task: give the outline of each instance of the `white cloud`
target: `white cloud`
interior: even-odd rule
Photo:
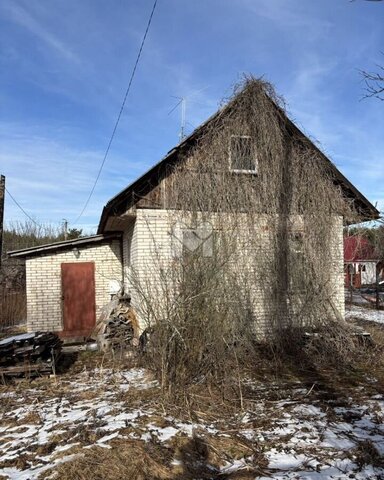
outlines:
[[[67,60],[75,63],[79,63],[79,60],[75,53],[62,41],[53,34],[35,18],[33,17],[31,13],[20,4],[13,1],[4,1],[2,4],[2,8],[8,15],[11,20],[17,24],[23,27],[47,46],[54,51]]]
[[[249,71],[275,81],[279,91],[287,97],[292,118],[305,132],[317,138],[325,150],[354,184],[373,201],[380,198],[384,175],[380,165],[384,142],[382,138],[384,109],[373,104],[358,105],[360,88],[357,70],[382,43],[381,25],[372,18],[351,19],[356,5],[335,6],[333,0],[324,0],[324,8],[316,2],[297,0],[243,0],[239,2],[210,1],[203,7],[206,15],[214,14],[217,21],[211,24],[191,2],[187,7],[175,0],[159,6],[141,59],[128,102],[109,157],[90,205],[82,221],[90,225],[96,224],[105,202],[161,158],[165,152],[176,144],[180,123],[180,111],[167,115],[177,101],[172,95],[187,96],[187,127],[190,131],[212,114],[240,71]],[[148,12],[144,2],[120,4],[113,9],[103,2],[62,0],[43,2],[3,0],[0,10],[6,20],[7,36],[0,49],[1,68],[10,73],[1,84],[0,101],[5,113],[14,123],[0,124],[0,157],[10,190],[28,211],[39,218],[60,221],[62,217],[76,218],[82,207],[95,178],[117,114],[132,67]],[[22,215],[8,198],[8,217]]]
[[[254,13],[258,16],[272,22],[276,26],[285,30],[289,30],[293,32],[297,29],[306,29],[307,37],[302,41],[308,41],[308,39],[316,36],[332,26],[332,22],[309,14],[305,11],[304,2],[298,2],[294,0],[259,0],[256,2],[253,0],[244,0],[244,4]]]
[[[70,147],[58,138],[54,140],[48,137],[38,136],[31,131],[22,132],[20,128],[14,125],[0,124],[0,140],[1,144],[0,159],[2,173],[6,175],[6,187],[27,212],[31,216],[41,222],[60,222],[63,217],[73,221],[81,211],[95,179],[102,159],[102,152],[78,147]],[[109,198],[133,180],[146,167],[139,162],[112,154],[101,176],[93,197],[79,225],[89,224],[96,225],[103,206]],[[6,221],[25,218],[23,214],[8,196],[5,212]],[[118,167],[124,163],[124,172]]]

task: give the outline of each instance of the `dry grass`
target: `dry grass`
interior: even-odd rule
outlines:
[[[368,384],[366,388],[376,388],[380,393],[384,393],[384,325],[378,324],[371,322],[365,322],[360,320],[356,320],[355,324],[370,333],[371,343],[369,346],[361,345],[357,352],[355,359],[356,370],[363,375],[366,383]]]
[[[28,468],[37,455],[43,456],[52,454],[56,447],[78,442],[68,450],[54,454],[53,461],[69,455],[78,456],[43,473],[41,479],[49,477],[66,480],[104,479],[108,480],[130,479],[135,480],[213,478],[252,479],[259,475],[268,474],[266,460],[262,451],[275,447],[273,443],[263,442],[263,448],[254,441],[249,441],[239,433],[244,426],[240,415],[240,403],[236,378],[231,388],[229,379],[223,396],[223,389],[215,386],[195,385],[191,388],[183,405],[166,402],[159,394],[159,389],[135,390],[120,393],[113,399],[123,402],[123,409],[146,408],[150,406],[151,412],[150,416],[143,415],[137,425],[137,433],[133,427],[122,428],[118,433],[126,438],[113,439],[109,444],[111,448],[89,447],[105,434],[99,430],[99,419],[63,433],[52,433],[46,444],[30,449],[30,453],[6,462],[2,467]],[[338,370],[335,366],[309,365],[309,361],[296,364],[294,355],[284,363],[281,358],[273,360],[273,350],[260,348],[258,356],[254,361],[256,368],[244,378],[243,405],[244,409],[255,412],[258,406],[263,405],[263,415],[255,418],[246,425],[258,431],[267,431],[273,429],[277,416],[276,401],[289,398],[303,403],[316,401],[327,412],[329,423],[341,419],[333,418],[333,406],[347,406],[354,402],[364,403],[370,395],[384,390],[382,380],[371,381],[384,366],[384,328],[379,326],[369,325],[374,341],[373,346],[360,352],[356,357],[354,367],[347,370]],[[14,386],[3,387],[0,391],[17,391],[15,395],[1,405],[5,410],[18,407],[17,400],[24,390],[34,389],[27,395],[37,403],[60,397],[74,402],[78,399],[92,399],[97,391],[102,395],[103,385],[98,386],[100,367],[113,366],[118,375],[119,367],[102,355],[83,353],[70,370],[56,379],[36,379],[32,381],[17,382]],[[148,423],[160,427],[167,427],[169,416],[178,420],[213,425],[220,433],[212,434],[203,429],[195,428],[192,439],[181,432],[165,444],[161,444],[154,438],[148,441],[130,439],[129,435],[141,436]],[[382,460],[368,443],[360,445],[350,454],[362,468],[368,464],[380,466]],[[86,392],[71,392],[69,380],[88,370],[95,385],[91,395]],[[223,468],[227,462],[247,458],[247,465],[232,474],[227,474]],[[39,424],[40,418],[32,413],[27,419],[30,424]],[[346,412],[344,421],[349,423],[355,420]],[[378,413],[377,423],[383,422]]]
[[[351,452],[351,455],[354,456],[354,460],[357,464],[360,470],[367,465],[371,465],[376,468],[384,468],[384,458],[379,452],[373,443],[369,440],[365,440],[360,442],[356,448]]]
[[[173,478],[171,467],[166,464],[165,460],[168,456],[168,464],[171,460],[166,449],[155,445],[139,442],[127,440],[123,442],[111,442],[111,449],[107,449],[98,447],[82,451],[76,459],[62,464],[55,468],[55,476],[61,480],[88,480],[91,478],[94,480],[124,480],[128,479],[145,480],[165,480]],[[46,471],[41,478],[48,478],[52,473],[52,471]]]
[[[236,376],[232,374],[224,385],[194,385],[190,387],[182,402],[178,402],[179,406],[171,404],[181,417],[185,411],[192,418],[195,411],[207,421],[216,421],[223,416],[223,422],[240,410],[252,409],[257,402],[262,400],[277,401],[285,397],[299,386],[306,389],[314,397],[326,403],[332,401],[342,405],[345,399],[353,398],[359,401],[366,394],[384,393],[384,328],[369,324],[366,328],[371,334],[371,343],[361,342],[352,336],[347,339],[354,344],[353,357],[346,362],[333,356],[326,358],[336,351],[337,344],[329,346],[328,342],[310,340],[308,345],[298,343],[294,348],[284,352],[276,352],[268,343],[260,344],[255,348],[252,362],[241,369],[241,398]],[[260,385],[260,394],[254,388],[254,384]]]
[[[110,443],[110,449],[95,447],[88,449],[73,449],[70,453],[76,453],[78,457],[60,465],[54,469],[46,471],[40,478],[49,478],[55,471],[55,478],[62,480],[122,480],[130,479],[137,480],[205,479],[220,478],[252,478],[263,471],[267,464],[263,456],[250,442],[248,446],[244,440],[233,437],[208,437],[202,438],[195,436],[193,438],[177,437],[166,447],[150,442],[145,443],[138,440],[115,440]],[[248,465],[246,470],[227,475],[221,470],[226,461],[236,458],[240,459],[254,454],[253,464]],[[248,477],[248,473],[252,473],[253,477]]]

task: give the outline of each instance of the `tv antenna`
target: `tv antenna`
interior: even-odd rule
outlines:
[[[180,144],[187,135],[186,132],[186,112],[187,100],[193,103],[198,103],[191,99],[195,96],[208,88],[207,86],[200,89],[190,93],[186,96],[180,96],[182,97],[172,95],[172,98],[177,98],[178,102],[168,113],[169,116],[175,109],[181,105],[181,125],[180,129],[179,138]]]
[[[180,104],[181,106],[181,126],[179,134],[179,138],[180,144],[186,136],[186,103],[187,97],[183,97],[171,96],[174,98],[178,99],[179,101],[168,113],[169,116]]]

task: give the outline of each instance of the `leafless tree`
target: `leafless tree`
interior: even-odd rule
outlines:
[[[374,97],[380,100],[384,100],[384,74],[379,71],[384,71],[384,67],[380,65],[377,65],[379,72],[371,72],[363,70],[359,71],[363,77],[365,81],[366,86],[364,98]],[[364,0],[367,1],[376,2],[380,2],[384,0]],[[350,0],[352,2],[356,0]]]
[[[379,70],[378,72],[369,72],[362,69],[360,72],[365,82],[366,87],[365,92],[364,98],[374,97],[380,99],[378,100],[384,101],[384,67],[380,65],[376,65]]]

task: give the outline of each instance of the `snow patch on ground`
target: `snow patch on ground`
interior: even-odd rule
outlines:
[[[357,403],[348,397],[338,404],[319,400],[298,382],[286,389],[284,384],[248,381],[248,387],[255,400],[253,407],[230,418],[224,418],[218,414],[217,421],[209,422],[200,417],[190,422],[165,413],[154,405],[143,402],[139,409],[123,396],[135,388],[141,396],[146,388],[156,388],[157,384],[145,369],[133,369],[121,371],[102,369],[87,370],[75,376],[52,380],[52,384],[47,390],[47,382],[33,388],[0,390],[0,401],[10,406],[0,412],[0,475],[13,480],[33,480],[48,469],[82,455],[85,449],[97,446],[108,449],[116,439],[132,439],[169,445],[176,436],[192,438],[195,434],[205,439],[230,439],[233,431],[242,445],[251,445],[260,450],[267,463],[267,475],[263,478],[317,480],[334,479],[345,480],[352,478],[359,480],[384,478],[384,469],[359,462],[358,451],[363,444],[370,445],[379,455],[384,455],[384,397],[379,394],[369,397],[361,396],[361,402]],[[243,458],[232,457],[228,451],[219,471],[224,475],[253,467],[258,459],[251,453]],[[12,460],[25,458],[24,466],[12,466]],[[275,394],[280,393],[279,400],[273,400]]]
[[[384,324],[384,310],[377,310],[369,308],[366,308],[354,305],[349,305],[351,306],[346,307],[345,318],[347,320],[357,318],[357,319]]]

